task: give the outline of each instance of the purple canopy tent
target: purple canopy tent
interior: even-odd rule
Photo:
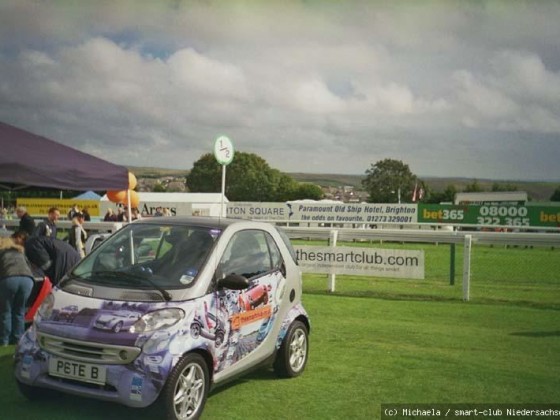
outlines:
[[[126,167],[114,164],[43,137],[4,123],[0,122],[0,188],[13,190],[29,186],[42,187],[71,190],[127,190],[129,184],[128,171]]]

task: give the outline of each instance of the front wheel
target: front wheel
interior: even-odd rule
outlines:
[[[198,419],[202,412],[207,397],[209,386],[209,376],[207,364],[201,355],[195,353],[191,353],[184,356],[178,363],[169,376],[161,395],[159,403],[166,413],[166,418],[172,420],[187,420]]]
[[[296,320],[290,326],[278,352],[274,365],[274,370],[278,376],[289,378],[299,376],[305,368],[308,356],[308,330],[303,322]]]

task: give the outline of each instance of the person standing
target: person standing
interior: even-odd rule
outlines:
[[[88,222],[91,221],[91,217],[87,208],[85,206],[82,211],[83,217],[84,217],[84,221]]]
[[[0,238],[0,345],[5,346],[16,343],[24,332],[25,327],[25,323],[24,319],[25,315],[26,303],[31,293],[33,286],[33,274],[29,266],[25,257],[23,247],[16,244],[10,237]]]
[[[103,221],[108,222],[116,222],[117,220],[117,215],[115,214],[114,213],[112,208],[109,208],[106,213],[104,217]]]
[[[69,211],[67,215],[68,220],[73,220],[75,216],[79,213],[80,213],[80,209],[78,205],[79,204],[73,204],[72,208]]]
[[[33,235],[35,228],[35,222],[33,218],[27,213],[27,209],[23,206],[19,206],[16,210],[16,214],[20,221],[19,226],[19,230],[22,230],[28,233],[28,235]]]
[[[57,236],[57,226],[56,224],[60,216],[60,212],[57,207],[53,207],[48,210],[48,215],[47,220],[39,223],[35,231],[34,236],[46,236],[55,239]]]
[[[72,220],[72,226],[69,235],[69,243],[77,250],[81,257],[81,258],[85,257],[85,243],[87,238],[87,234],[83,226],[84,221],[84,217],[82,213],[77,213]]]

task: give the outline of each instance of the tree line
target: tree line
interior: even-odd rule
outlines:
[[[290,176],[270,167],[264,159],[254,153],[236,152],[234,160],[227,166],[227,172],[225,192],[230,201],[282,202],[304,199],[318,200],[324,197],[322,189],[316,184],[299,182]],[[409,165],[399,160],[387,158],[372,164],[366,171],[361,185],[368,194],[368,203],[412,203],[416,202],[433,203],[453,202],[456,193],[461,192],[451,183],[442,191],[436,191],[411,171]],[[196,161],[187,177],[186,186],[190,192],[221,192],[222,169],[212,153],[206,153]],[[60,195],[60,191],[52,189],[31,188],[18,191],[0,191],[0,195],[5,203],[13,202],[17,196],[53,198]],[[518,189],[515,184],[495,182],[488,191],[514,191]],[[487,191],[475,180],[464,187],[463,192],[480,192]],[[560,202],[560,185],[550,197],[550,201]],[[156,185],[155,191],[165,192],[165,187]]]

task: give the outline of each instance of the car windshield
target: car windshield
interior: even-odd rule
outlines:
[[[179,289],[192,286],[196,281],[198,275],[221,231],[200,226],[133,223],[120,230],[96,248],[73,270],[69,279],[78,278],[83,282],[108,286],[158,290],[168,301],[165,289]]]

